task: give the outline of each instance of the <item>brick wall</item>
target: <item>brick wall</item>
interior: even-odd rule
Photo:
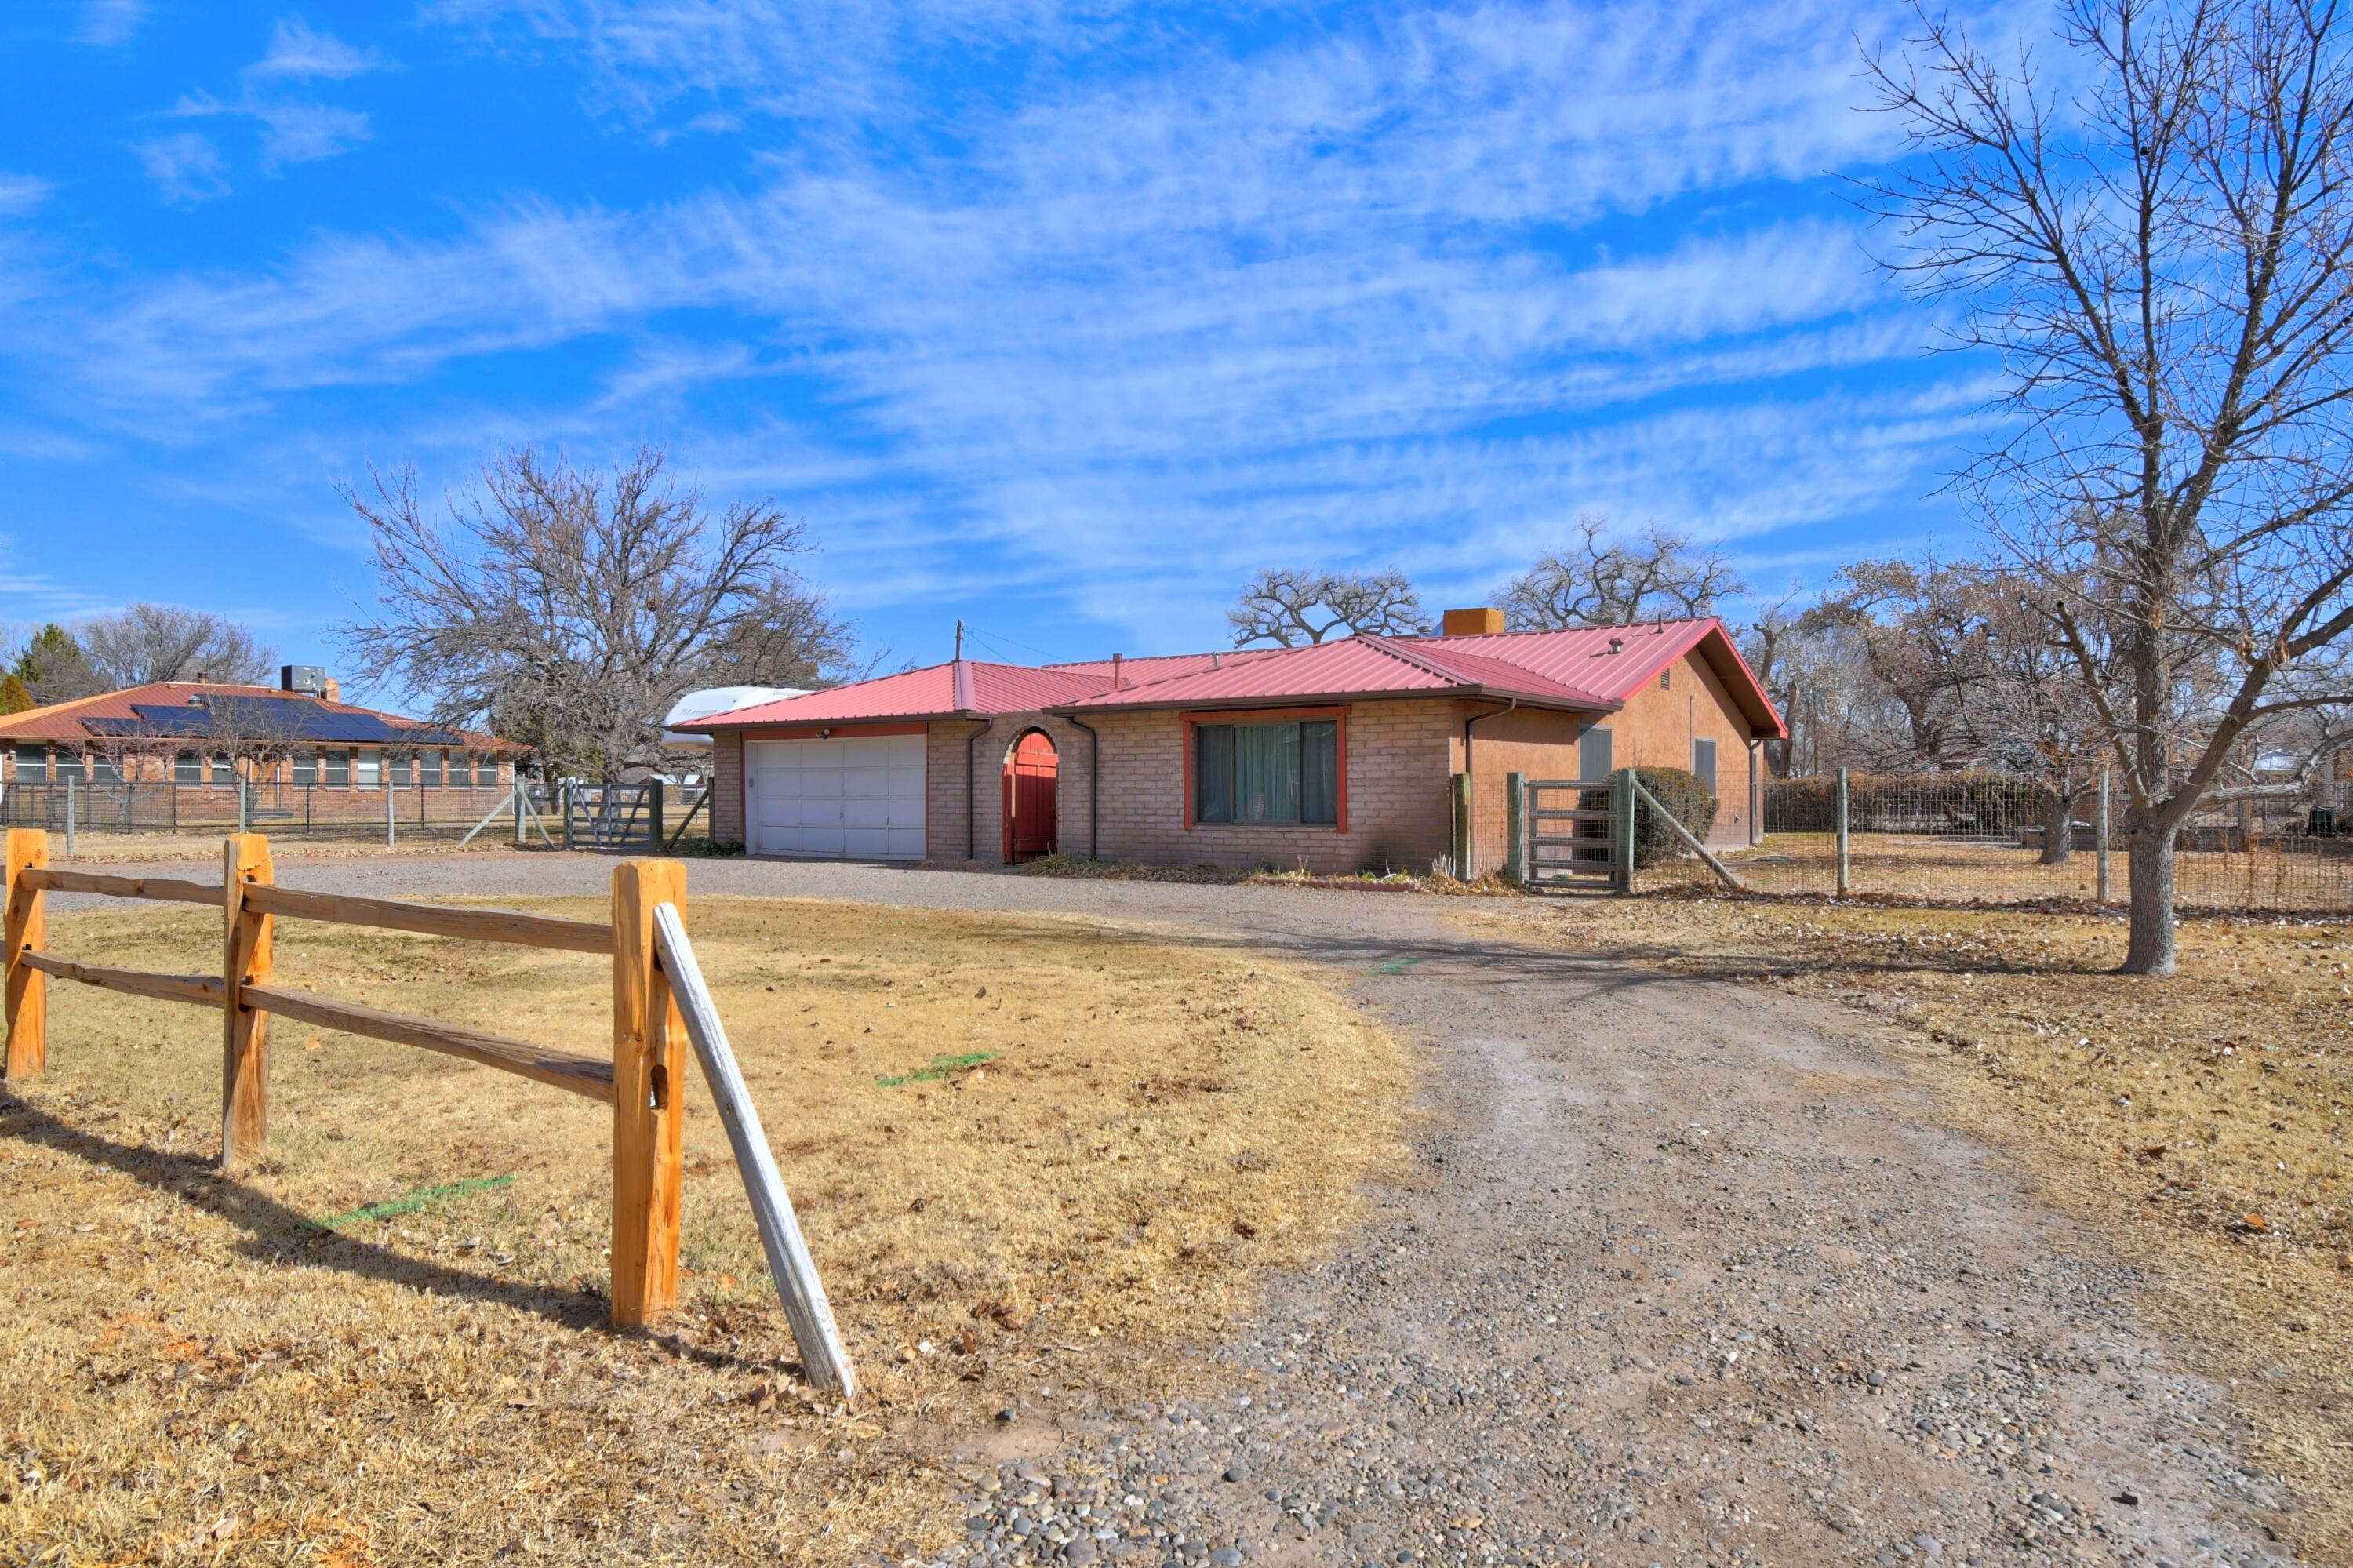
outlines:
[[[715,842],[745,843],[744,811],[744,735],[740,730],[722,730],[713,734],[712,793],[710,808],[712,836]]]
[[[1056,809],[1059,848],[1064,853],[1085,855],[1088,852],[1089,738],[1067,720],[1038,712],[997,716],[982,730],[978,721],[945,720],[930,726],[927,756],[927,859],[934,863],[964,863],[969,843],[974,864],[1003,863],[1003,769],[1016,742],[1032,728],[1047,734],[1059,753]],[[972,835],[966,836],[966,738],[977,735],[971,743]]]
[[[1347,830],[1301,824],[1202,824],[1185,829],[1185,725],[1176,713],[1107,713],[1089,719],[1101,732],[1103,746],[1102,850],[1104,858],[1234,865],[1304,863],[1318,873],[1386,866],[1422,869],[1451,847],[1449,779],[1458,704],[1447,699],[1356,703],[1348,714],[1346,747]]]

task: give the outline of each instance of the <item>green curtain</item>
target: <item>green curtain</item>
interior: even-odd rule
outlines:
[[[1264,724],[1234,726],[1234,787],[1237,821],[1295,821],[1300,820],[1300,726],[1295,724]]]
[[[1338,810],[1338,766],[1335,720],[1304,722],[1300,727],[1302,764],[1302,820],[1310,823],[1336,824]]]
[[[1201,822],[1231,822],[1234,819],[1233,768],[1233,727],[1226,725],[1206,725],[1195,726],[1195,821]]]

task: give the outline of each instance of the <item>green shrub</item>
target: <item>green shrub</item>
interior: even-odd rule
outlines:
[[[1633,770],[1645,789],[1696,838],[1704,843],[1719,810],[1719,802],[1692,772],[1673,768],[1639,768]],[[1638,870],[1689,853],[1666,822],[1644,803],[1637,801],[1634,842],[1635,865]],[[1609,810],[1611,792],[1605,789],[1583,791],[1582,808],[1591,810]],[[1605,823],[1578,823],[1578,837],[1605,837]]]

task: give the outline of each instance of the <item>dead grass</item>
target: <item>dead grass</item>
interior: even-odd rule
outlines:
[[[2123,920],[2112,916],[1949,911],[1744,900],[1705,895],[1524,908],[1504,918],[1522,934],[1670,968],[1831,998],[1898,1022],[1914,1065],[1961,1126],[1990,1139],[2063,1206],[2102,1222],[2145,1274],[2147,1311],[2226,1382],[2261,1446],[2263,1467],[2301,1492],[2300,1546],[2317,1561],[2353,1562],[2353,1178],[2346,1140],[2353,1097],[2353,925],[2241,918],[2192,921],[2182,926],[2180,972],[2165,980],[2112,974],[2126,948]]]
[[[1391,1043],[1306,975],[1229,952],[1049,918],[988,918],[813,902],[711,899],[691,906],[691,924],[870,1394],[855,1414],[808,1404],[718,1123],[697,1080],[687,1115],[686,1311],[660,1335],[615,1336],[605,1322],[608,1113],[590,1103],[424,1053],[284,1025],[275,1036],[269,1158],[248,1180],[216,1177],[217,1016],[52,982],[51,1075],[0,1100],[0,1538],[88,1562],[468,1563],[516,1554],[544,1563],[828,1561],[945,1542],[939,1453],[1040,1379],[1120,1398],[1144,1372],[1131,1350],[1208,1332],[1247,1304],[1255,1275],[1323,1248],[1349,1222],[1359,1184],[1392,1158],[1408,1071]],[[478,1023],[593,1054],[609,1050],[608,970],[595,959],[280,922],[284,984]],[[179,971],[218,968],[217,916],[149,912],[55,916],[52,948],[102,963]],[[502,1178],[324,1234],[312,1223],[438,1187]]]

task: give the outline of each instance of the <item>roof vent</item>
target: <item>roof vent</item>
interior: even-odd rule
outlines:
[[[1609,652],[1614,656],[1622,652],[1623,645],[1623,638],[1613,636],[1609,639]]]
[[[1123,657],[1122,653],[1114,652],[1112,658],[1112,685],[1114,692],[1121,690],[1123,686],[1123,676],[1122,672]]]

